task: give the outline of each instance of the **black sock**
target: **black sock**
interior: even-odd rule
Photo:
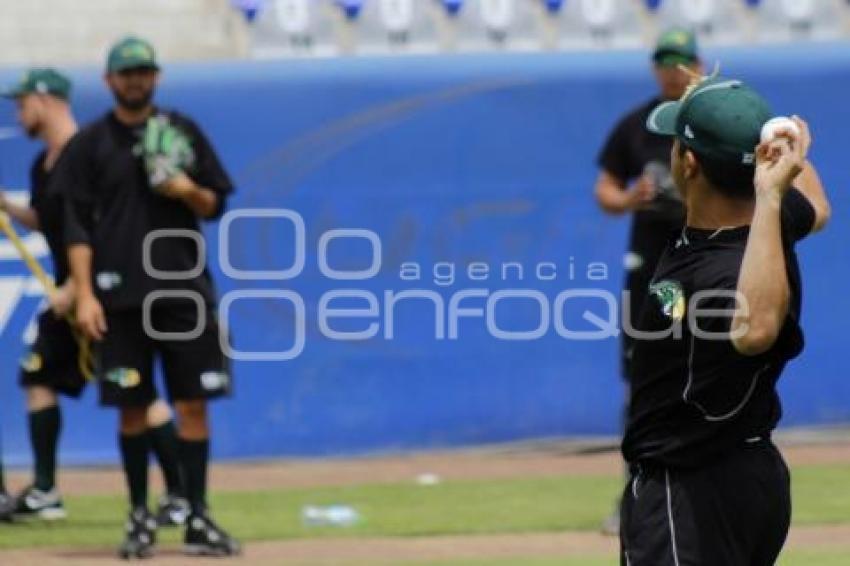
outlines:
[[[119,442],[123,465],[132,508],[147,507],[148,483],[148,463],[149,439],[147,434],[126,435],[122,433],[119,438]]]
[[[186,494],[193,512],[203,514],[206,510],[206,492],[207,470],[209,455],[209,440],[196,441],[179,439],[180,455],[184,473]]]
[[[184,497],[184,492],[178,453],[179,451],[176,430],[173,421],[169,421],[157,427],[149,428],[148,432],[151,447],[160,465],[168,494]]]
[[[2,462],[2,458],[0,458],[0,494],[6,493],[6,490],[4,478],[4,472]]]
[[[29,413],[29,427],[30,437],[34,458],[34,486],[41,491],[50,491],[55,485],[55,480],[58,438],[61,430],[61,415],[59,407],[55,405],[54,406]]]

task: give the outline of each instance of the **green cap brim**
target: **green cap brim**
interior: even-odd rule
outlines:
[[[681,105],[680,101],[668,101],[661,104],[652,110],[646,121],[646,126],[647,130],[653,133],[666,136],[676,136],[676,124]]]
[[[109,67],[108,72],[113,72],[115,73],[132,69],[149,69],[159,71],[160,67],[156,63],[132,61],[127,61],[125,62],[117,63]]]
[[[674,67],[680,65],[684,65],[688,66],[694,64],[696,59],[693,57],[679,53],[666,52],[668,53],[657,54],[653,59],[655,64],[662,67]]]

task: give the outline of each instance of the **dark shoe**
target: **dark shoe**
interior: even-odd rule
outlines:
[[[126,538],[119,548],[118,553],[120,558],[127,560],[132,559],[142,559],[152,557],[156,539],[156,532],[157,524],[155,519],[146,508],[137,508],[130,513],[126,527]]]
[[[20,519],[38,519],[49,521],[64,519],[68,516],[65,509],[60,495],[58,491],[55,487],[48,491],[43,491],[33,486],[28,486],[16,499],[15,518]]]
[[[241,553],[241,545],[227,533],[219,527],[204,513],[192,513],[187,520],[187,528],[184,540],[184,549],[186,554],[197,556],[233,556]]]
[[[156,517],[157,522],[160,527],[177,526],[184,525],[190,513],[190,507],[187,500],[176,495],[166,494],[160,499]]]
[[[0,492],[0,522],[11,522],[13,519],[13,515],[15,510],[16,504],[15,498],[14,498],[5,492]]]

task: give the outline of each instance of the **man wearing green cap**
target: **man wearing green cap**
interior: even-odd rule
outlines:
[[[120,408],[119,442],[130,498],[131,511],[119,555],[125,559],[151,556],[156,540],[156,522],[147,508],[149,439],[146,435],[145,409],[157,396],[153,375],[156,358],[162,363],[165,384],[178,416],[178,452],[191,511],[186,523],[185,550],[191,554],[228,555],[239,553],[239,544],[212,520],[207,506],[206,482],[209,453],[208,400],[229,394],[231,381],[227,360],[222,351],[219,326],[215,317],[215,294],[205,259],[199,221],[220,216],[233,186],[212,147],[195,122],[176,112],[159,109],[152,103],[160,69],[152,46],[141,38],[127,37],[111,47],[104,77],[117,103],[111,111],[82,130],[69,145],[66,166],[57,171],[57,181],[68,194],[65,232],[72,275],[77,288],[76,319],[82,331],[99,345],[101,403]]]
[[[74,300],[74,285],[70,277],[64,239],[64,196],[51,181],[53,171],[63,157],[65,147],[78,129],[69,102],[72,84],[66,76],[52,68],[34,68],[27,71],[16,85],[3,94],[16,101],[18,122],[30,137],[40,139],[46,148],[35,157],[30,170],[31,199],[29,206],[13,203],[0,191],[0,209],[26,228],[41,231],[47,240],[58,286],[48,297],[52,311],[43,312],[38,319],[37,336],[21,365],[20,383],[26,391],[30,437],[33,450],[34,482],[17,496],[15,515],[19,518],[35,517],[47,520],[64,518],[66,513],[56,485],[56,462],[61,423],[58,393],[77,399],[87,383],[80,370],[78,346],[66,318]],[[148,409],[149,433],[170,494],[163,498],[158,513],[164,524],[173,524],[186,515],[188,506],[181,497],[180,472],[176,454],[176,440],[170,410],[164,402],[157,400]]]
[[[650,111],[663,101],[680,99],[687,87],[691,76],[679,66],[683,66],[700,75],[702,71],[695,35],[687,30],[675,28],[667,31],[660,36],[652,56],[653,69],[659,92],[649,100],[635,108],[620,120],[608,137],[598,158],[600,170],[595,189],[596,199],[604,212],[614,215],[633,214],[627,253],[624,258],[629,322],[633,322],[643,306],[646,288],[670,233],[681,228],[684,216],[683,208],[670,176],[670,151],[672,143],[670,139],[647,131],[645,123]],[[629,383],[633,340],[624,332],[621,339],[621,368],[623,379]],[[616,534],[619,527],[619,509],[604,522],[603,533]]]
[[[761,130],[772,114],[760,95],[740,81],[713,77],[698,82],[681,101],[664,102],[650,113],[646,127],[655,134],[673,138],[672,175],[687,207],[686,225],[665,249],[646,293],[646,304],[636,326],[628,425],[622,447],[632,475],[623,495],[621,523],[621,564],[635,566],[773,566],[784,544],[790,521],[790,482],[787,467],[770,438],[782,412],[775,386],[786,363],[802,352],[801,309],[801,277],[794,249],[796,242],[824,226],[831,212],[818,176],[806,157],[811,140],[806,123],[795,117],[792,126],[760,142]]]

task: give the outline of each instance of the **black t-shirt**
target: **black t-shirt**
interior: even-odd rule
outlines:
[[[794,244],[809,233],[815,220],[814,209],[802,194],[792,188],[783,202],[782,216],[783,238],[790,293],[789,311],[777,341],[768,352],[755,356],[744,356],[736,351],[729,337],[735,292],[749,232],[749,226],[713,231],[686,228],[667,246],[657,267],[637,329],[646,332],[668,330],[676,320],[681,321],[681,337],[669,335],[661,339],[635,338],[628,422],[622,452],[629,462],[642,461],[682,467],[698,465],[752,438],[768,434],[776,425],[781,415],[781,407],[775,385],[787,361],[797,356],[803,348],[803,336],[799,324],[802,289]],[[731,311],[726,315],[698,316],[695,326],[701,331],[715,333],[714,337],[691,331],[687,310],[693,306],[701,309],[721,309]],[[692,305],[690,301],[698,292],[726,290],[727,296],[706,296]]]
[[[653,134],[646,129],[646,121],[652,110],[662,102],[659,98],[653,98],[623,117],[608,137],[598,157],[598,163],[601,168],[627,185],[647,172],[656,182],[658,195],[648,209],[634,212],[630,237],[629,249],[635,259],[640,258],[640,262],[633,265],[633,271],[642,272],[648,277],[652,274],[658,259],[672,232],[681,228],[684,220],[684,209],[670,174],[670,154],[674,138]],[[644,289],[631,289],[637,291]]]
[[[626,271],[625,289],[629,292],[628,305],[629,324],[634,327],[638,315],[642,311],[648,285],[663,251],[672,234],[681,230],[684,223],[684,208],[670,173],[670,155],[673,143],[673,138],[652,133],[647,130],[646,123],[649,114],[662,100],[654,97],[624,116],[611,132],[598,157],[598,163],[601,168],[627,185],[646,173],[655,181],[658,195],[649,208],[633,213],[625,265]],[[624,378],[630,381],[633,341],[629,335],[623,333],[621,342],[622,348],[622,369]]]
[[[30,206],[35,210],[39,223],[39,229],[44,235],[49,248],[54,268],[54,276],[57,284],[61,285],[69,275],[68,261],[64,241],[64,199],[62,193],[56,185],[51,183],[52,173],[63,159],[64,150],[60,155],[50,172],[46,168],[47,151],[42,151],[33,161],[30,172],[30,185],[31,189]]]
[[[200,258],[197,242],[185,237],[159,238],[151,248],[151,265],[158,271],[179,272],[191,271],[201,261],[205,267],[198,276],[179,280],[152,277],[146,273],[143,264],[143,246],[146,235],[155,230],[181,229],[200,233],[199,219],[183,202],[157,194],[151,189],[138,148],[145,126],[131,127],[121,124],[111,112],[79,132],[68,145],[66,158],[54,172],[54,181],[67,196],[65,211],[65,236],[67,245],[82,243],[91,245],[93,252],[93,286],[105,308],[114,310],[140,307],[149,292],[160,290],[185,290],[199,292],[207,304],[215,303],[215,294],[210,276],[205,266],[206,258]],[[185,172],[198,184],[215,192],[219,198],[219,215],[233,186],[211,145],[198,127],[190,119],[175,112],[158,110],[189,138],[194,154],[193,164]]]

